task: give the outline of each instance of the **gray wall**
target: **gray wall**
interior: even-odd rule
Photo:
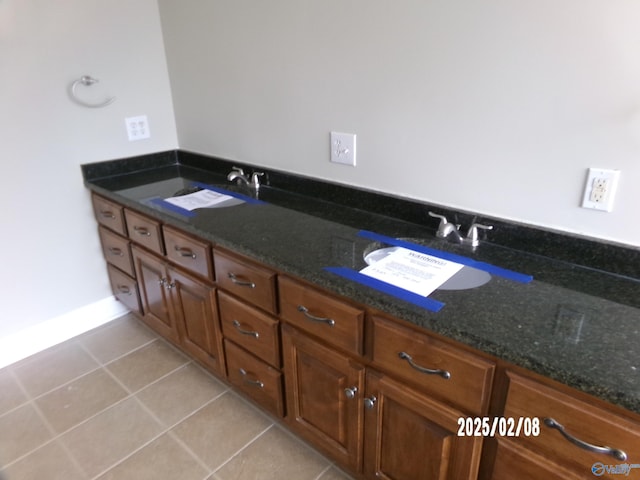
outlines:
[[[45,2],[37,0],[3,0],[0,4],[0,138],[2,233],[0,237],[1,293],[0,338],[111,296],[88,196],[82,182],[79,164],[178,147],[157,4],[155,0],[111,0],[107,2],[92,0],[72,0]],[[101,100],[108,95],[117,95],[117,101],[104,109],[88,109],[72,103],[67,92],[69,85],[85,73],[101,79],[100,83],[82,92],[91,100]],[[129,142],[126,135],[124,117],[148,114],[152,137],[148,140]]]
[[[180,148],[245,161],[555,229],[640,246],[640,222],[634,221],[640,201],[640,3],[635,0],[395,0],[233,0],[159,0]],[[579,208],[587,167],[615,168],[622,172],[614,213],[604,213]],[[357,133],[358,164],[356,168],[328,163],[330,130]]]
[[[595,237],[640,246],[640,222],[635,221],[640,200],[640,70],[640,4],[635,0],[437,1],[337,0],[205,0],[67,1],[3,0],[0,4],[0,149],[3,234],[0,241],[1,339],[109,298],[110,292],[87,193],[82,184],[79,164],[177,148],[235,159]],[[609,214],[578,209],[586,167],[618,168],[623,171],[615,211]],[[330,130],[358,133],[358,167],[352,168],[328,163]],[[71,103],[66,89],[83,73],[100,78],[101,83],[84,92],[98,99],[115,94],[118,101],[104,109],[90,110]],[[128,142],[123,118],[147,113],[153,137],[147,141]]]

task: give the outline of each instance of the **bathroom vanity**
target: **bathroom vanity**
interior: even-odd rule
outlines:
[[[495,229],[481,232],[477,248],[451,243],[434,235],[438,220],[428,217],[429,206],[268,171],[257,195],[226,180],[232,163],[183,152],[169,152],[82,166],[85,182],[90,191],[113,294],[145,323],[357,477],[403,480],[444,479],[587,478],[593,475],[616,479],[615,467],[640,463],[640,251],[576,240],[577,249],[590,258],[606,253],[616,271],[562,256],[542,255],[569,241],[548,233],[520,233],[523,228],[485,218]],[[367,253],[392,246],[379,241],[379,236],[408,243],[518,274],[512,277],[493,274],[481,286],[437,290],[428,297],[442,306],[437,311],[360,277]],[[173,207],[165,201],[181,190],[194,187],[230,193],[236,201],[225,207],[188,210]],[[520,239],[535,238],[533,253],[500,240],[517,231]],[[531,282],[518,281],[519,275],[533,277]],[[440,214],[455,215],[440,207]]]

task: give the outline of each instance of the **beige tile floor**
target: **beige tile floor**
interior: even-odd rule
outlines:
[[[271,419],[191,361],[131,316],[125,316],[104,326],[0,370],[0,479],[5,480],[152,480],[346,480],[351,479],[324,457],[291,435]]]

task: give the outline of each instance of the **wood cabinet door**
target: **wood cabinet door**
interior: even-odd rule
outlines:
[[[411,390],[399,383],[375,372],[368,371],[365,400],[365,432],[364,471],[367,478],[395,480],[449,480],[476,479],[482,444],[482,437],[457,437],[458,419],[462,414],[454,409]]]
[[[132,250],[143,312],[143,320],[152,328],[160,334],[174,343],[178,343],[179,339],[172,313],[169,289],[166,288],[168,277],[166,266],[162,260],[144,251],[136,246],[132,246]]]
[[[295,431],[332,457],[355,471],[361,471],[362,449],[362,430],[363,410],[361,401],[364,383],[364,368],[347,357],[317,342],[288,326],[283,326],[283,345],[284,365],[287,399],[287,421]]]
[[[224,375],[224,363],[216,304],[215,288],[206,284],[173,268],[168,268],[169,280],[168,286],[171,292],[172,303],[176,326],[179,331],[183,348],[204,364]]]

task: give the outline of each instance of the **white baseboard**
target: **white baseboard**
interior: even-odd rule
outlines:
[[[0,368],[4,367],[53,346],[106,323],[123,315],[128,311],[124,305],[113,297],[109,297],[82,307],[62,315],[53,318],[0,339]]]

